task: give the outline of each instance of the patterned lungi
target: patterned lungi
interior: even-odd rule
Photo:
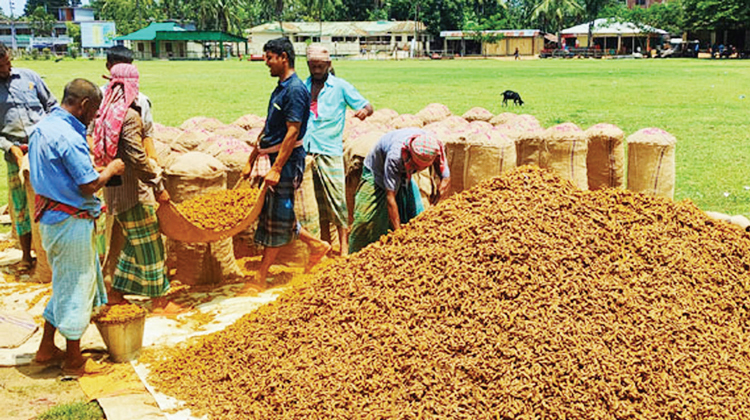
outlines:
[[[298,147],[293,150],[291,155],[282,169],[279,183],[273,187],[269,187],[266,193],[263,207],[260,214],[254,239],[256,243],[265,247],[281,247],[290,243],[298,237],[301,227],[294,212],[295,191],[301,184],[305,167],[305,158],[306,154],[303,147]],[[268,155],[273,166],[278,153]]]
[[[93,242],[94,220],[69,217],[63,221],[52,225],[40,223],[40,233],[43,246],[52,269],[52,295],[42,316],[68,340],[79,340],[89,325],[93,307],[104,305],[107,301],[106,292],[98,257]]]
[[[165,250],[154,206],[139,204],[134,207],[116,216],[116,223],[122,230],[125,239],[123,247],[119,254],[113,278],[113,288],[126,294],[133,294],[153,297],[162,296],[169,288],[169,282],[166,275]]]
[[[329,223],[339,227],[348,228],[348,214],[345,193],[345,179],[343,157],[314,154],[314,163],[312,169],[316,200],[318,204],[318,209],[320,220],[321,230],[328,228]]]
[[[382,235],[386,235],[391,228],[387,205],[387,191],[376,184],[372,172],[364,166],[360,183],[355,197],[354,220],[349,238],[349,252],[353,253],[378,240]],[[414,179],[402,183],[396,194],[396,201],[398,206],[400,222],[405,224],[425,210],[423,205],[418,187]]]
[[[14,226],[19,237],[31,233],[32,229],[30,216],[28,208],[26,190],[20,177],[20,169],[17,164],[6,159],[6,163],[8,176],[8,184],[10,200],[13,209],[14,221],[13,219]]]

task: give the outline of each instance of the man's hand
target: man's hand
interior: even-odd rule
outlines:
[[[278,184],[280,179],[280,172],[279,170],[272,167],[270,171],[268,173],[265,178],[266,185],[270,186],[274,186]]]
[[[364,120],[369,116],[373,114],[374,110],[371,104],[367,104],[366,106],[359,110],[354,114],[355,117],[361,119],[359,120]]]
[[[13,156],[15,160],[17,165],[20,165],[23,159],[24,153],[22,149],[18,146],[13,145],[15,146],[11,146],[10,151]]]
[[[446,179],[442,179],[438,188],[439,193],[440,197],[444,197],[447,193],[450,186],[450,178],[444,178]]]
[[[123,161],[122,160],[118,158],[119,159],[115,159],[108,164],[105,170],[109,171],[112,175],[119,175],[123,174],[125,169],[125,165]]]
[[[354,117],[355,117],[361,120],[365,120],[369,115],[368,111],[364,108],[355,112]]]
[[[170,196],[166,189],[165,189],[156,195],[156,199],[158,203],[165,204],[169,202],[170,200]]]
[[[241,177],[244,179],[249,179],[251,172],[252,174],[253,165],[248,161],[243,168],[243,169],[241,173]]]

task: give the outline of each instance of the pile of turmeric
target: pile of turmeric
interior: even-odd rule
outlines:
[[[295,418],[406,419],[741,419],[750,411],[750,235],[725,223],[711,220],[692,204],[620,190],[581,191],[551,173],[524,167],[455,195],[358,253],[327,266],[308,282],[287,292],[273,304],[243,318],[225,330],[164,352],[152,366],[152,381],[163,391],[185,401],[197,414],[209,414],[212,419],[290,419]]]
[[[228,230],[234,227],[247,217],[255,203],[259,194],[259,189],[241,188],[242,189],[222,190],[215,191],[192,198],[177,205],[178,211],[193,224],[203,229],[218,232]]]

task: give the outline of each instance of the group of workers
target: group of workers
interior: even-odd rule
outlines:
[[[11,52],[0,42],[0,98],[0,144],[5,152],[14,227],[24,254],[16,269],[25,272],[34,266],[31,250],[31,216],[39,222],[41,241],[52,269],[52,296],[45,309],[43,338],[34,361],[41,364],[62,364],[64,374],[72,376],[101,373],[106,367],[81,356],[80,341],[96,305],[125,303],[124,294],[152,297],[155,308],[166,306],[163,296],[169,288],[164,247],[156,214],[157,205],[170,201],[153,147],[151,102],[139,90],[139,74],[130,49],[114,46],[107,54],[108,83],[102,89],[86,79],[74,79],[66,85],[60,105],[36,72],[11,67]],[[259,156],[266,155],[272,166],[263,179],[267,189],[254,240],[263,247],[262,263],[255,278],[247,282],[243,291],[267,283],[268,272],[281,248],[300,238],[309,248],[308,270],[332,252],[331,239],[332,227],[338,235],[340,255],[355,252],[412,219],[424,209],[413,175],[432,166],[441,178],[439,193],[447,192],[450,175],[442,143],[430,133],[419,129],[395,130],[383,136],[365,159],[362,178],[356,193],[353,224],[350,229],[346,202],[342,139],[347,107],[353,109],[357,118],[364,119],[373,113],[373,107],[351,84],[333,74],[329,52],[320,44],[309,45],[306,56],[311,77],[304,81],[296,75],[294,45],[286,38],[277,38],[264,44],[265,63],[278,83],[270,98],[265,125],[242,173],[249,177]],[[301,184],[308,153],[312,158],[312,173],[320,219],[322,240],[302,228],[294,212],[295,191]],[[101,266],[102,251],[97,249],[97,222],[104,211],[113,223],[110,240]],[[34,214],[30,214],[18,169],[28,153],[30,181],[35,193]],[[57,330],[66,338],[66,351],[60,350],[53,341]]]

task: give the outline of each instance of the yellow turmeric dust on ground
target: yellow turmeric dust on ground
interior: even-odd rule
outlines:
[[[242,189],[222,190],[212,192],[192,198],[177,205],[178,211],[193,224],[205,230],[219,232],[231,229],[247,217],[255,203],[259,194],[259,190],[247,188]]]

